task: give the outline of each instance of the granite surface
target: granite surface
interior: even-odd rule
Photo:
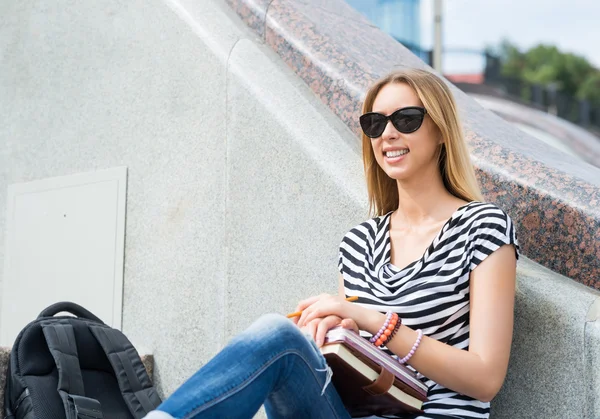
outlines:
[[[357,151],[352,146],[353,137],[342,123],[326,109],[304,84],[267,47],[242,39],[230,53],[227,93],[227,142],[228,179],[227,244],[227,297],[225,311],[227,340],[238,333],[267,311],[285,313],[305,296],[336,292],[336,285],[339,242],[349,228],[363,221],[366,214],[366,192],[362,178],[362,167]],[[158,364],[159,370],[163,367],[162,360]]]
[[[6,375],[8,364],[9,357],[10,353],[10,349],[5,347],[0,347],[0,416],[4,416],[4,392],[6,381]]]
[[[505,209],[516,222],[522,251],[525,255],[551,269],[593,288],[600,289],[600,170],[551,148],[507,123],[451,85],[460,111],[466,136],[485,199]],[[342,0],[273,0],[268,5],[250,0],[226,0],[238,13],[312,90],[358,137],[359,132],[358,121],[362,99],[370,83],[394,69],[405,67],[429,68],[398,42],[368,22]],[[264,13],[264,25],[260,20]]]
[[[241,36],[258,38],[223,1],[169,0],[131,0],[125,8],[121,0],[70,3],[67,8],[63,2],[42,3],[34,0],[19,2],[0,2],[0,50],[14,42],[11,54],[0,54],[0,191],[15,183],[123,166],[128,167],[125,257],[123,293],[123,331],[140,352],[155,355],[154,379],[160,391],[171,392],[211,356],[222,341],[224,264],[225,197],[226,85],[228,54]],[[0,260],[4,260],[5,253],[7,193],[0,193]],[[54,298],[74,299],[76,293]]]
[[[498,419],[531,418],[589,419],[597,418],[598,380],[598,363],[600,359],[597,330],[598,323],[597,316],[591,316],[591,307],[598,306],[600,293],[557,274],[523,257],[519,264],[516,297],[514,334],[508,371],[503,387],[491,404],[491,418]]]
[[[584,385],[586,389],[586,410],[583,417],[590,418],[600,418],[600,358],[598,355],[598,348],[600,348],[600,318],[594,319],[588,319],[585,328],[585,340],[584,345],[585,349],[584,358],[584,366],[585,370],[583,375]],[[595,305],[600,306],[600,304]]]
[[[151,381],[152,379],[153,381],[154,361],[153,355],[147,354],[145,355],[141,355],[141,359]]]
[[[566,153],[576,155],[582,160],[600,168],[600,138],[589,131],[566,120],[557,117],[553,115],[520,103],[516,103],[503,97],[486,96],[465,90],[471,98],[475,99],[478,103],[502,117],[502,119],[530,128],[541,131],[551,137],[558,139],[563,146]]]
[[[227,4],[240,15],[246,24],[258,34],[261,38],[264,37],[265,19],[268,7],[272,0],[249,0],[241,2],[234,0],[226,0]]]

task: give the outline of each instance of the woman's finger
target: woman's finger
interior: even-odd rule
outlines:
[[[305,326],[306,322],[304,319],[306,316],[305,310],[309,307],[314,303],[319,300],[319,296],[314,296],[302,301],[298,303],[294,312],[301,312],[300,316],[294,316],[292,319],[293,322],[301,328]]]
[[[357,323],[352,319],[346,318],[341,321],[341,326],[346,329],[350,329],[356,331],[354,332],[359,333],[359,329]]]
[[[306,299],[300,301],[297,306],[295,311],[301,311],[303,310],[307,307],[311,305],[315,302],[322,298],[324,294],[320,294],[322,295],[312,296]]]
[[[321,317],[319,316],[315,316],[314,313],[316,306],[313,304],[304,309],[298,320],[298,325],[303,326],[307,325],[308,323],[316,318]]]
[[[326,333],[332,328],[340,324],[342,319],[339,317],[334,315],[330,315],[321,320],[318,324],[316,332],[316,336],[315,341],[319,349],[323,344],[325,337]]]
[[[305,333],[309,334],[312,338],[314,341],[315,339],[316,333],[319,322],[320,324],[320,319],[315,319],[307,324],[305,327]]]

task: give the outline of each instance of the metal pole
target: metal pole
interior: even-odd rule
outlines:
[[[433,67],[437,72],[442,73],[442,17],[443,9],[442,0],[434,0],[434,34],[433,57]]]

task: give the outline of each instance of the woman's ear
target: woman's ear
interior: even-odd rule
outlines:
[[[437,133],[438,145],[445,143],[444,137],[443,134],[439,128],[439,127],[438,128],[436,125],[435,130],[436,135]]]

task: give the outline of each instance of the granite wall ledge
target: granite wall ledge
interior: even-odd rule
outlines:
[[[241,17],[244,22],[262,38],[264,39],[265,20],[268,7],[272,0],[248,0],[244,1],[230,0],[226,0],[226,3]]]
[[[513,127],[491,112],[484,109],[472,99],[448,82],[458,103],[466,136],[485,199],[496,203],[506,210],[516,222],[522,251],[527,256],[552,270],[593,288],[600,289],[600,169],[567,156]],[[359,133],[358,119],[362,99],[368,86],[375,80],[394,69],[411,67],[431,69],[402,45],[367,21],[342,0],[225,0],[238,14],[293,70],[330,109],[354,132]]]

